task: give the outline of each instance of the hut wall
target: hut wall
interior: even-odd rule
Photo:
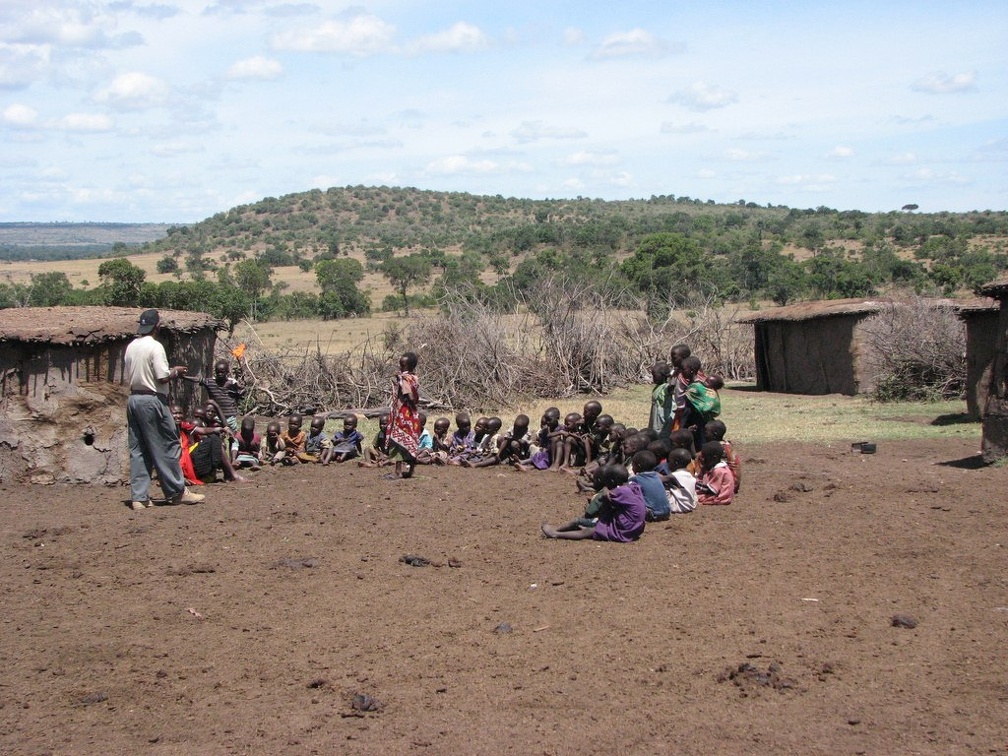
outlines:
[[[791,393],[814,394],[840,393],[850,395],[858,393],[861,379],[856,373],[854,355],[852,351],[855,326],[863,316],[851,315],[796,321],[762,321],[755,324],[756,341],[757,387],[761,390]]]
[[[988,393],[982,415],[982,425],[983,431],[982,450],[985,461],[992,462],[1008,455],[1008,299],[1002,297],[998,316],[995,348],[991,368],[991,378],[988,384]]]
[[[993,364],[998,331],[998,311],[984,311],[963,315],[966,326],[966,358],[967,374],[966,397],[968,413],[978,420],[986,403],[992,376]]]
[[[0,398],[0,480],[21,479],[45,483],[58,481],[120,483],[128,480],[125,410],[128,388],[122,385],[124,374],[123,355],[132,337],[88,344],[67,345],[33,342],[5,342],[0,345],[0,376],[3,382]],[[191,374],[203,374],[212,365],[216,334],[211,328],[195,332],[161,332],[170,364],[187,366]],[[172,381],[170,399],[190,408],[203,399],[203,389],[192,381]]]

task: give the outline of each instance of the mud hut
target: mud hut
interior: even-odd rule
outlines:
[[[981,414],[983,432],[982,449],[985,461],[990,462],[1008,456],[1008,278],[1004,278],[980,287],[980,293],[1000,301],[994,346],[986,397]]]
[[[880,300],[858,299],[836,300],[795,304],[755,313],[738,321],[754,325],[754,352],[758,390],[815,395],[834,393],[852,395],[874,389],[874,377],[864,363],[858,341],[857,327],[864,319],[881,311],[887,303]]]
[[[128,478],[125,406],[128,391],[122,386],[124,351],[136,334],[141,309],[93,307],[51,307],[0,309],[0,481],[120,483]],[[217,331],[223,323],[203,313],[161,310],[161,340],[172,364],[184,364],[196,373],[212,362]],[[189,404],[200,388],[194,383],[178,382],[171,387],[178,393],[173,398]]]
[[[964,321],[966,330],[966,365],[967,377],[966,392],[967,412],[975,419],[980,419],[987,399],[993,366],[998,329],[999,309],[997,302],[991,299],[979,299],[975,302],[962,305],[958,316]]]

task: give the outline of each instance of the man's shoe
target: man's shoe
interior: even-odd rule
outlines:
[[[192,493],[186,487],[183,492],[175,496],[172,500],[173,504],[195,504],[205,501],[205,496],[204,495]]]
[[[139,501],[135,500],[131,502],[131,509],[135,511],[141,511],[147,507],[152,505],[151,500],[143,501]]]

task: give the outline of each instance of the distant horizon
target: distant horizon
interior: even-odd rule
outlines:
[[[0,6],[0,221],[145,223],[167,216],[187,225],[261,198],[345,185],[413,187],[530,199],[590,197],[618,201],[675,193],[732,203],[741,198],[775,206],[889,212],[913,202],[926,212],[969,212],[1008,205],[1008,2],[906,0],[789,4],[726,0],[713,4],[645,0],[568,5],[528,0],[420,4],[412,0],[375,0],[367,4],[239,0],[35,0]]]

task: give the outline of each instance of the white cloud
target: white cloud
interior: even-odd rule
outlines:
[[[611,176],[609,182],[612,185],[622,187],[627,187],[633,185],[633,177],[629,172],[623,171]]]
[[[414,42],[410,47],[411,52],[417,53],[430,52],[471,52],[489,47],[490,39],[476,26],[461,21],[456,23],[450,28],[438,33],[421,37]]]
[[[396,28],[377,16],[359,11],[341,18],[325,22],[317,26],[296,31],[286,32],[275,36],[272,41],[274,49],[304,52],[326,52],[347,54],[362,57],[391,50]]]
[[[228,70],[226,76],[230,79],[243,79],[272,80],[278,78],[283,72],[283,66],[279,61],[261,56],[254,56],[234,63]]]
[[[568,178],[561,183],[566,189],[579,191],[585,188],[585,184],[581,180],[577,178]]]
[[[160,105],[166,101],[169,90],[168,86],[164,81],[145,73],[135,71],[118,75],[107,88],[100,90],[96,96],[96,100],[123,109],[143,109]]]
[[[44,74],[50,63],[51,53],[49,46],[29,44],[9,44],[0,42],[0,88],[19,88],[27,86]]]
[[[563,30],[563,44],[566,46],[576,46],[581,44],[585,41],[585,36],[582,29],[574,27],[569,27]]]
[[[696,172],[696,177],[703,179],[712,179],[717,176],[716,172],[710,169],[701,169]]]
[[[708,85],[703,82],[697,82],[689,87],[675,92],[668,98],[668,102],[682,105],[692,110],[701,112],[724,107],[736,103],[739,99],[737,93],[715,86]]]
[[[776,180],[778,184],[799,186],[811,189],[817,189],[836,182],[836,177],[830,174],[819,174],[815,175],[801,174],[795,174],[791,175],[778,176]]]
[[[60,131],[83,132],[100,132],[112,130],[113,124],[112,120],[104,114],[72,113],[59,118],[51,124],[53,128]]]
[[[738,148],[732,148],[725,151],[724,156],[729,160],[736,162],[748,162],[760,160],[766,157],[766,153],[758,151],[751,151]]]
[[[912,152],[906,152],[894,156],[888,159],[886,162],[892,165],[911,165],[916,163],[918,159],[916,154]]]
[[[581,151],[572,153],[559,161],[560,164],[571,166],[597,166],[612,165],[619,162],[619,157],[615,150],[599,150],[597,151]]]
[[[196,143],[189,140],[180,139],[155,144],[151,149],[152,154],[161,157],[172,157],[183,154],[188,154],[204,152],[205,148],[202,144]]]
[[[587,136],[586,132],[573,127],[559,127],[547,126],[541,121],[523,121],[520,126],[513,130],[511,134],[519,143],[527,143],[539,141],[546,139],[560,140],[571,139],[579,139]]]
[[[937,172],[930,168],[921,168],[907,174],[902,177],[910,182],[945,185],[963,185],[971,183],[969,179],[954,172],[942,173]]]
[[[673,47],[652,33],[639,28],[623,32],[615,33],[604,38],[598,47],[590,55],[591,59],[600,60],[625,57],[647,57],[651,58],[660,57],[674,51]]]
[[[959,73],[951,76],[943,72],[937,72],[917,80],[911,86],[912,90],[932,94],[943,94],[969,92],[977,90],[976,80],[977,76],[976,72]]]
[[[31,107],[19,103],[15,103],[4,109],[2,116],[3,120],[7,125],[19,128],[31,128],[35,126],[37,122],[38,113]]]
[[[667,121],[662,123],[660,129],[660,133],[665,134],[692,134],[712,131],[709,127],[695,122],[685,123],[676,123]]]
[[[827,157],[838,158],[844,159],[855,156],[855,152],[852,148],[842,145],[837,145],[828,153]]]
[[[499,163],[486,159],[474,160],[464,155],[452,155],[433,161],[426,166],[426,172],[434,174],[445,175],[468,174],[477,173],[481,174],[497,172],[501,167]]]

